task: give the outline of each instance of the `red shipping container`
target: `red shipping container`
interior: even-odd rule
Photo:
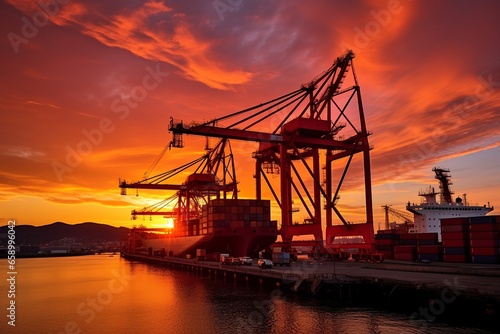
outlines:
[[[444,237],[442,243],[443,247],[461,247],[463,248],[467,246],[467,248],[469,244],[468,240],[461,239],[463,240],[455,239],[444,239]]]
[[[416,254],[417,248],[417,246],[409,245],[400,245],[394,247],[394,252],[395,254],[406,253],[412,253]]]
[[[415,233],[408,233],[404,234],[401,234],[400,237],[401,240],[417,240],[417,235],[419,234]]]
[[[392,245],[375,245],[375,249],[378,251],[391,251],[391,252],[393,251],[393,247],[395,246]]]
[[[500,221],[500,216],[498,215],[488,215],[486,216],[482,216],[470,217],[470,224],[480,224],[499,223]]]
[[[488,256],[490,255],[492,256],[499,255],[499,249],[497,248],[471,248],[471,255],[484,255]]]
[[[393,259],[394,257],[394,255],[392,251],[377,251],[382,254],[383,254],[384,258],[387,259]]]
[[[468,237],[468,233],[462,232],[450,232],[446,233],[442,233],[442,240],[460,240],[469,239]]]
[[[492,223],[488,224],[471,224],[470,227],[470,231],[473,232],[481,232],[496,231],[500,231],[500,224],[498,223]]]
[[[445,262],[464,263],[469,262],[469,257],[465,255],[458,255],[448,254],[444,254],[443,259],[444,263]]]
[[[482,247],[489,248],[496,248],[498,245],[498,241],[496,240],[491,239],[489,240],[480,240],[474,239],[476,240],[470,240],[470,246],[473,247],[477,247],[484,248]]]
[[[417,240],[438,240],[438,233],[417,233]]]
[[[437,254],[442,253],[442,246],[436,245],[424,245],[422,246],[418,246],[418,249],[417,247],[418,254]]]
[[[376,239],[375,241],[375,245],[394,245],[396,242],[396,240],[392,239]]]
[[[468,225],[469,223],[469,218],[461,217],[459,218],[449,218],[441,219],[441,226],[458,225]]]
[[[465,232],[469,230],[468,225],[450,225],[448,226],[441,226],[441,231],[444,232]]]
[[[490,239],[499,240],[500,238],[500,232],[497,232],[490,231],[486,232],[470,232],[470,239],[474,239],[481,240]]]
[[[410,253],[394,253],[394,259],[397,260],[403,260],[412,261],[416,260],[416,254]]]

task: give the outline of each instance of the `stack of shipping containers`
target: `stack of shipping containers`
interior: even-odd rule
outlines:
[[[474,217],[470,218],[470,222],[469,229],[471,260],[473,263],[492,264],[500,263],[500,216],[486,216],[482,217]]]
[[[233,199],[218,199],[210,201],[210,204],[202,206],[202,214],[200,222],[200,235],[214,234],[214,230],[221,229],[233,229],[250,228],[275,227],[276,223],[270,221],[270,200]]]
[[[469,218],[462,217],[460,218],[451,218],[441,219],[441,232],[443,251],[443,258],[444,262],[454,262],[459,263],[470,262],[469,232]]]
[[[436,262],[442,261],[446,262],[463,263],[500,264],[500,216],[461,217],[441,219],[441,231],[442,243],[438,243],[438,233],[401,233],[395,230],[380,230],[375,236],[375,249],[389,259],[412,261],[418,260]]]
[[[399,244],[401,234],[398,233],[393,230],[379,230],[375,237],[375,249],[380,253],[382,253],[385,259],[394,259],[394,247]]]

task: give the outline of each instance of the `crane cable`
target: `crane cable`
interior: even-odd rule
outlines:
[[[169,148],[170,146],[170,142],[168,145],[164,147],[164,148],[144,174],[143,177],[143,179],[147,179],[153,170],[157,165],[164,155]]]

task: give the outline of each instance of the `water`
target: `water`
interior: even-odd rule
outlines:
[[[425,330],[420,323],[410,323],[408,314],[391,313],[381,310],[310,299],[301,299],[291,295],[283,295],[280,290],[246,285],[202,276],[192,273],[147,265],[122,259],[118,256],[97,255],[80,257],[19,259],[17,263],[16,294],[16,327],[8,326],[5,314],[0,324],[0,333],[188,333],[395,333],[489,333],[476,328],[457,326],[436,322],[428,322]],[[0,296],[5,313],[7,284],[2,281]]]

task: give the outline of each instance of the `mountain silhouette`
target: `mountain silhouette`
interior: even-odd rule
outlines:
[[[108,225],[91,222],[86,222],[73,225],[61,222],[57,222],[50,224],[41,226],[23,225],[15,225],[15,237],[16,245],[26,244],[41,244],[66,238],[74,238],[81,242],[90,241],[120,241],[126,239],[129,229],[124,227],[116,227]],[[0,240],[3,245],[6,242],[8,226],[0,226]]]

